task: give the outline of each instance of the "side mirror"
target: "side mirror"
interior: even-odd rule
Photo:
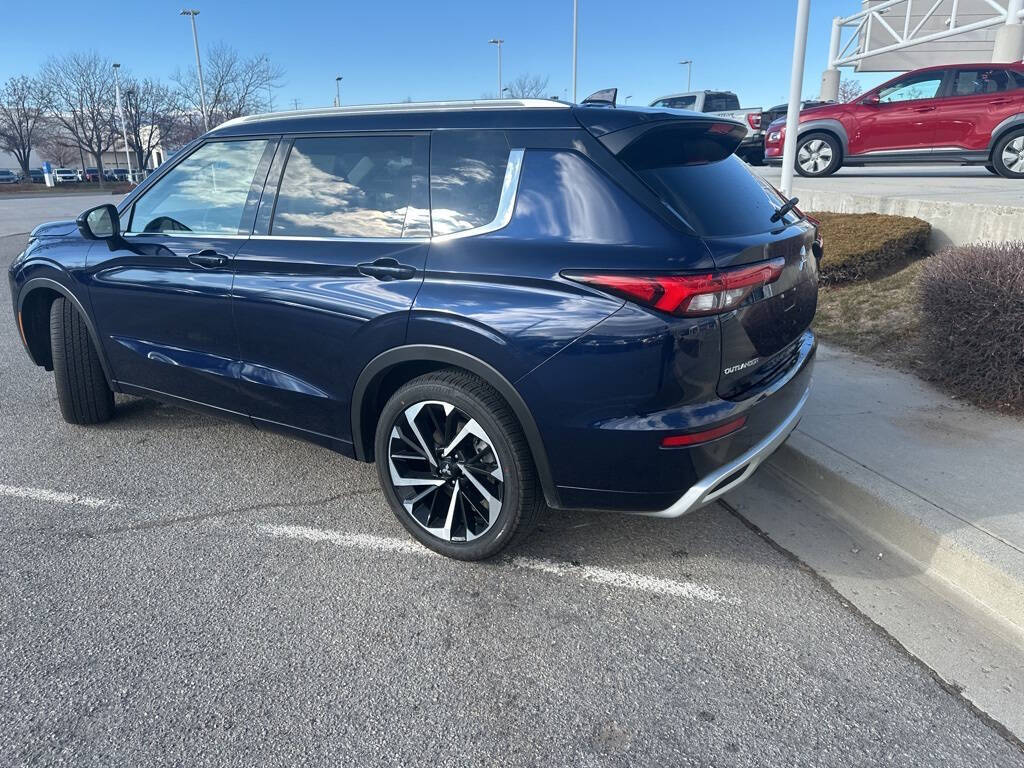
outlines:
[[[115,250],[124,243],[120,233],[120,223],[117,208],[112,204],[104,204],[88,210],[77,216],[76,223],[79,231],[84,238],[90,240],[105,240],[111,250]]]
[[[868,106],[876,106],[880,104],[880,97],[876,94],[870,94],[862,99],[861,104]]]

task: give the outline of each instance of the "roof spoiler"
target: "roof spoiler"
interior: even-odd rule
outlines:
[[[596,92],[585,98],[581,103],[585,105],[594,105],[615,107],[617,96],[617,88],[608,88]]]

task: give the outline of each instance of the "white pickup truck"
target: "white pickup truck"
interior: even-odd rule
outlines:
[[[705,90],[673,94],[655,99],[649,106],[689,110],[723,117],[741,122],[747,127],[747,133],[736,153],[740,157],[753,165],[763,165],[764,151],[764,132],[762,128],[762,108],[740,108],[738,96],[733,92]]]

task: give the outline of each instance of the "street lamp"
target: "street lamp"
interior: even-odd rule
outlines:
[[[196,17],[201,12],[196,9],[183,9],[179,15],[190,17],[193,32],[197,70],[199,85],[203,120],[205,131],[209,130],[202,71],[196,24]]]
[[[125,116],[122,107],[119,84],[119,72],[120,64],[115,62],[113,65],[115,84],[116,106],[120,119],[122,130],[122,136],[124,141],[129,183],[132,179],[132,168],[127,137]]]
[[[692,60],[681,60],[678,64],[687,66],[687,91],[691,91],[691,82]]]
[[[340,98],[340,84],[343,78],[342,76],[338,76],[335,78],[336,86],[336,92],[335,107],[341,107]]]
[[[502,72],[501,51],[501,47],[505,40],[497,38],[493,38],[488,41],[489,44],[494,44],[497,46],[498,56],[498,99],[503,98],[502,91]]]

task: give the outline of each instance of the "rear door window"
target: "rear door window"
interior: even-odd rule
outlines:
[[[427,177],[427,136],[350,136],[299,138],[294,141],[282,177],[271,226],[271,235],[284,237],[391,238],[429,236]]]
[[[709,93],[705,95],[704,112],[714,112],[738,110],[740,107],[738,97],[732,93]]]
[[[965,96],[991,94],[1005,91],[1012,88],[1009,73],[1004,69],[990,68],[957,69],[953,83],[952,96]]]
[[[434,131],[431,138],[430,189],[431,212],[434,235],[444,235],[471,229],[489,224],[496,217],[509,158],[510,147],[503,131],[452,131]]]

